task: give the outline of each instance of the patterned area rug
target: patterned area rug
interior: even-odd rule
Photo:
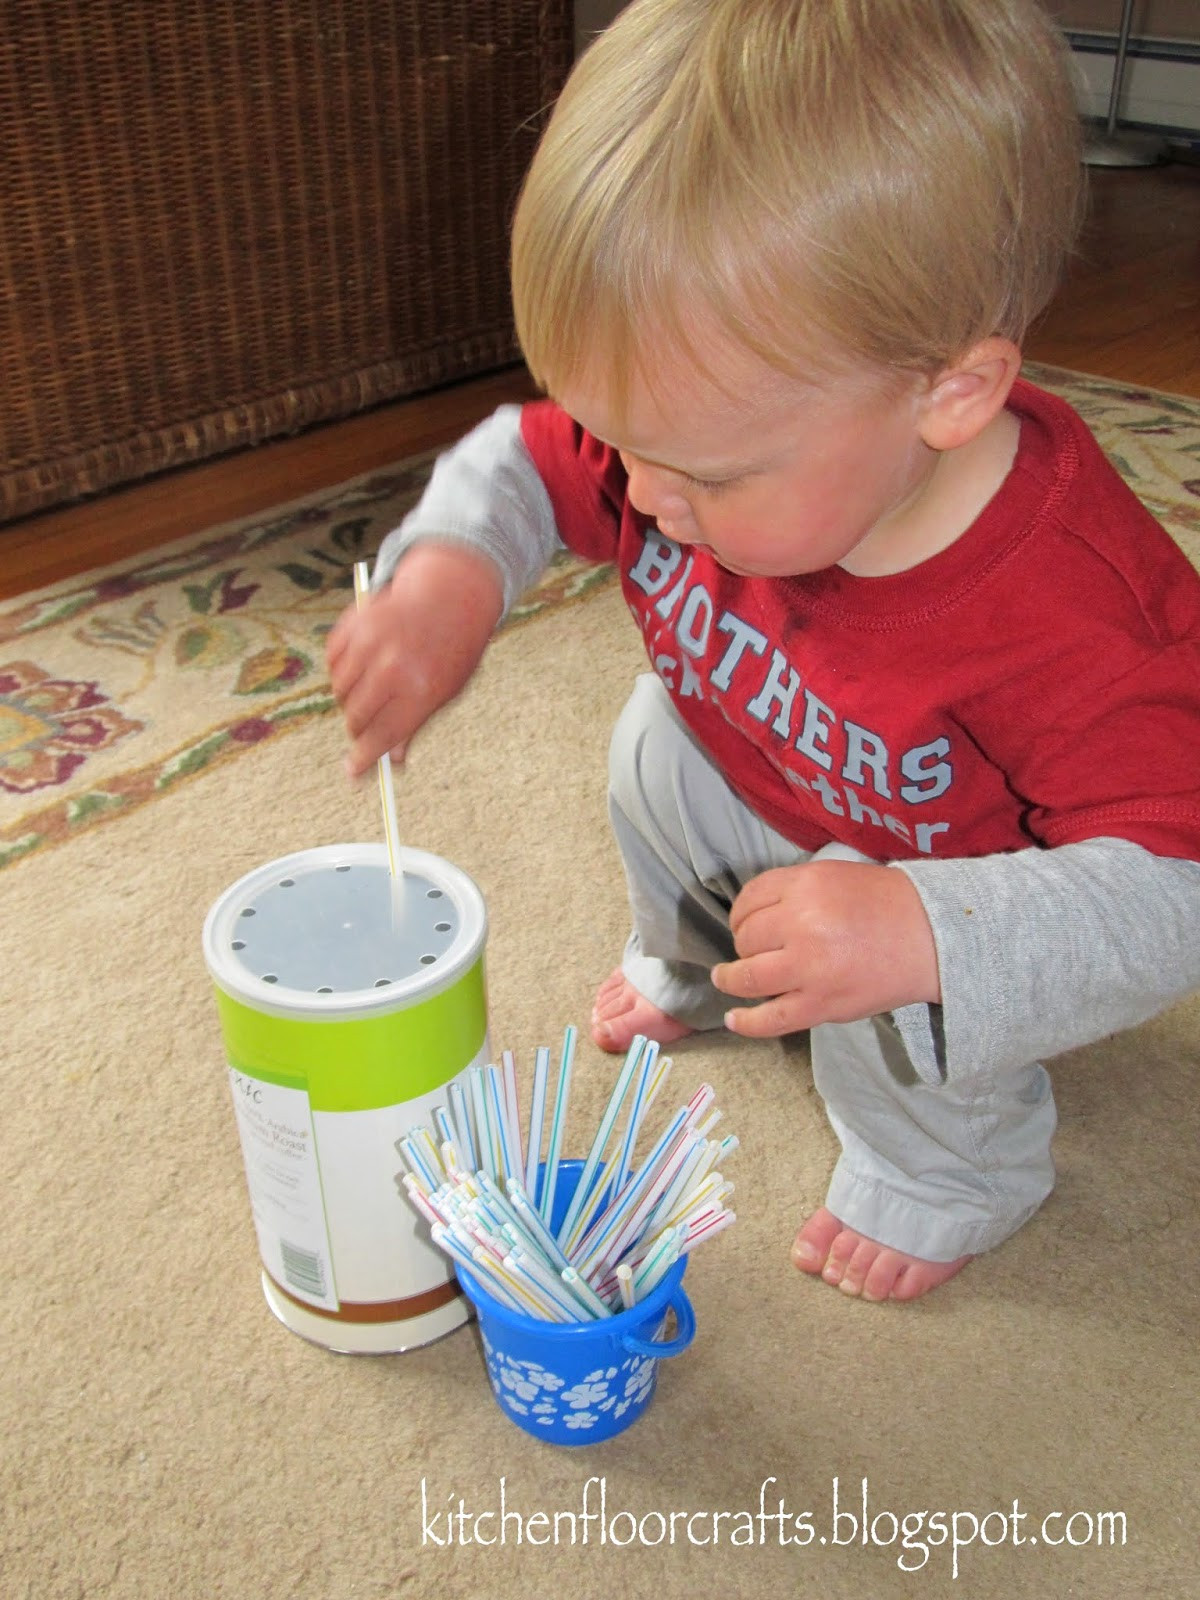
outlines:
[[[736,1226],[687,1267],[697,1338],[680,1360],[662,1361],[653,1405],[629,1432],[579,1453],[527,1437],[493,1401],[476,1326],[402,1355],[345,1359],[290,1334],[268,1312],[201,929],[207,909],[241,875],[302,848],[380,838],[377,786],[346,782],[322,664],[323,636],[348,596],[352,557],[370,552],[416,491],[428,463],[418,461],[1,608],[0,771],[12,868],[0,874],[6,1004],[0,1066],[5,1162],[0,1397],[0,1600],[420,1600],[716,1594],[831,1600],[1029,1600],[1200,1595],[1195,1524],[1182,1507],[1200,1455],[1200,1288],[1182,1264],[1199,1258],[1200,995],[1130,1032],[1055,1059],[1058,1187],[1036,1220],[929,1300],[906,1308],[865,1306],[795,1273],[788,1256],[797,1221],[820,1204],[838,1155],[801,1035],[753,1043],[716,1028],[680,1044],[673,1081],[680,1098],[709,1083],[736,1139]],[[397,801],[403,842],[461,866],[485,896],[489,1037],[528,1073],[534,1050],[582,1023],[629,930],[625,880],[605,813],[607,738],[645,654],[608,575],[554,571],[460,697],[404,764]],[[1060,376],[1150,502],[1196,554],[1200,503],[1200,406]],[[579,1156],[610,1098],[615,1065],[581,1030],[565,1150]],[[610,1538],[578,1519],[605,1494]]]
[[[426,454],[262,516],[197,535],[154,554],[50,587],[0,607],[0,867],[121,817],[197,774],[335,709],[324,671],[323,640],[352,593],[352,562],[370,555],[420,493],[434,458]],[[1037,366],[1028,375],[1073,403],[1139,496],[1200,566],[1200,403]],[[515,610],[507,625],[516,626],[611,583],[611,568],[588,568],[564,556]]]

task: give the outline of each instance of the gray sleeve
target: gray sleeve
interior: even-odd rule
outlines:
[[[1156,856],[1130,841],[1109,838],[974,859],[908,861],[894,864],[914,882],[933,928],[941,977],[942,1005],[902,1007],[894,1015],[915,1071],[931,1085],[1046,1058],[1140,1023],[1200,986],[1200,862]]]
[[[413,544],[426,540],[466,544],[488,556],[496,565],[504,584],[504,614],[540,575],[561,546],[548,493],[522,440],[520,428],[521,406],[505,404],[437,459],[430,481],[417,505],[383,541],[371,580],[376,589],[389,582],[402,555]]]

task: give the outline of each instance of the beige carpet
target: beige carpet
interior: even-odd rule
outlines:
[[[248,869],[307,845],[379,837],[374,787],[349,788],[320,665],[320,639],[345,599],[346,561],[377,539],[419,481],[420,465],[0,609],[0,927],[3,936],[4,1364],[0,1387],[0,1596],[34,1600],[85,1597],[389,1600],[402,1596],[652,1595],[1090,1597],[1197,1594],[1197,1266],[1200,1003],[1056,1062],[1059,1188],[1035,1222],[932,1298],[907,1308],[862,1306],[793,1272],[787,1250],[797,1218],[821,1200],[834,1156],[801,1039],[755,1045],[710,1035],[677,1048],[674,1088],[710,1081],[742,1148],[728,1165],[739,1222],[696,1256],[686,1280],[699,1323],[693,1350],[662,1367],[657,1396],[631,1431],[575,1452],[528,1439],[492,1401],[474,1328],[402,1357],[336,1357],[291,1335],[265,1309],[216,1016],[199,948],[204,911]],[[403,838],[466,867],[488,899],[491,1037],[526,1061],[585,1016],[626,932],[622,887],[603,812],[606,733],[642,661],[614,587],[565,568],[495,645],[471,691],[422,739],[397,787]],[[1051,373],[1192,555],[1200,554],[1200,405]],[[607,1097],[611,1062],[582,1046],[577,1092],[581,1127]],[[557,1527],[601,1490],[607,1522]]]

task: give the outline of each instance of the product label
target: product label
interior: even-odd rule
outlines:
[[[262,1264],[271,1277],[300,1301],[332,1311],[339,1310],[309,1096],[303,1089],[265,1082],[230,1067],[230,1082]]]

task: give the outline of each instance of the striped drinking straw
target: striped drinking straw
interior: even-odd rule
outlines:
[[[570,1236],[576,1220],[587,1200],[614,1126],[636,1070],[639,1058],[648,1041],[641,1035],[636,1035],[630,1046],[616,1083],[610,1095],[566,1215],[558,1232],[560,1242]]]
[[[415,1127],[395,1143],[409,1169],[396,1180],[429,1228],[434,1242],[462,1269],[476,1274],[500,1303],[544,1320],[568,1323],[609,1316],[638,1304],[683,1255],[731,1224],[736,1215],[724,1204],[734,1189],[714,1167],[737,1147],[736,1137],[705,1138],[720,1116],[711,1086],[702,1084],[662,1131],[649,1154],[635,1168],[634,1153],[645,1114],[670,1064],[641,1036],[635,1040],[603,1112],[564,1222],[557,1235],[547,1226],[546,1213],[553,1210],[574,1057],[575,1029],[566,1029],[541,1194],[536,1205],[523,1181],[532,1169],[536,1177],[548,1090],[549,1051],[538,1051],[528,1148],[522,1148],[513,1056],[503,1053],[504,1069],[469,1067],[464,1086],[450,1084],[449,1105],[431,1112],[441,1143],[426,1126]],[[625,1129],[613,1143],[614,1130],[626,1100],[631,1102]],[[468,1151],[476,1170],[466,1170]]]
[[[539,1210],[546,1225],[551,1226],[570,1091],[571,1075],[575,1049],[576,1029],[569,1025],[565,1033],[557,1086],[545,1172],[539,1204]]]
[[[541,1155],[550,1051],[545,1047],[539,1047],[536,1052],[524,1180],[525,1195],[535,1199],[537,1192],[537,1181]]]

